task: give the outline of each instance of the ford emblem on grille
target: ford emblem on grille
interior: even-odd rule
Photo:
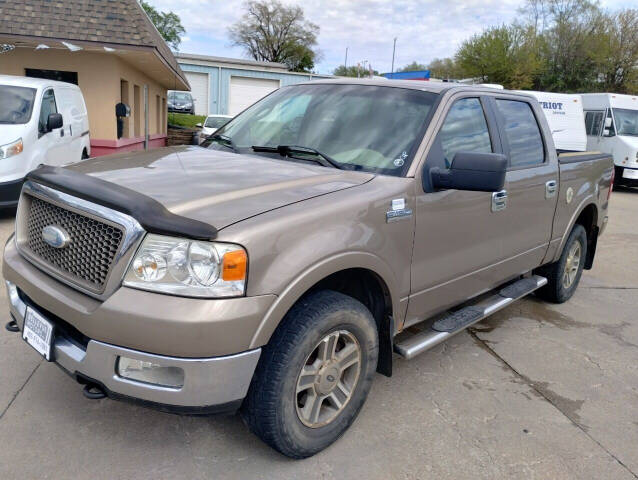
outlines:
[[[62,228],[54,225],[47,225],[42,230],[42,238],[45,243],[50,246],[56,248],[62,248],[66,247],[69,243],[71,239],[69,234]]]

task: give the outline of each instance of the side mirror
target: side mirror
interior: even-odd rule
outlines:
[[[608,117],[606,117],[605,122],[605,129],[607,129],[611,127],[612,125],[612,118]]]
[[[202,128],[203,127],[202,123],[198,123],[194,126]]]
[[[603,136],[606,137],[611,137],[615,136],[615,133],[609,128],[605,128],[603,132]]]
[[[507,156],[500,154],[488,153],[456,152],[450,168],[446,170],[435,167],[430,170],[432,186],[436,189],[451,189],[475,191],[496,192],[503,189],[507,168]]]
[[[62,127],[63,125],[63,118],[61,114],[57,113],[50,113],[47,119],[47,132],[51,132],[51,131]]]

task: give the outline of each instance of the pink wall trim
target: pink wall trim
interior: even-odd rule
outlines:
[[[135,137],[133,138],[124,138],[116,140],[102,139],[91,139],[91,156],[94,157],[124,152],[136,151],[144,149],[144,137]],[[154,134],[149,136],[149,148],[158,148],[166,146],[167,134]]]

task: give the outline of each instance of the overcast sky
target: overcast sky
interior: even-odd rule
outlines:
[[[323,57],[316,67],[317,73],[331,73],[335,67],[344,63],[346,46],[348,48],[348,66],[366,60],[372,63],[373,68],[381,72],[391,71],[393,37],[397,37],[395,69],[415,60],[426,65],[432,58],[451,56],[463,40],[487,27],[510,22],[516,18],[518,7],[523,4],[523,0],[309,0],[283,0],[287,4],[297,4],[303,6],[307,19],[320,26],[319,47]],[[241,17],[243,10],[241,0],[147,0],[161,11],[172,10],[180,16],[187,32],[180,47],[180,52],[241,58],[246,56],[242,49],[231,46],[226,29]],[[635,0],[605,0],[601,4],[607,8],[614,9],[634,4]]]

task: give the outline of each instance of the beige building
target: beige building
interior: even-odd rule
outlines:
[[[45,0],[22,0],[18,2],[0,2],[0,74],[19,75],[66,81],[77,84],[83,92],[89,115],[92,156],[124,151],[143,149],[147,141],[149,148],[165,145],[167,118],[166,98],[168,89],[189,90],[189,84],[171,52],[136,0],[68,0],[52,2]],[[124,119],[119,137],[114,106],[121,102],[130,106],[130,116]]]

